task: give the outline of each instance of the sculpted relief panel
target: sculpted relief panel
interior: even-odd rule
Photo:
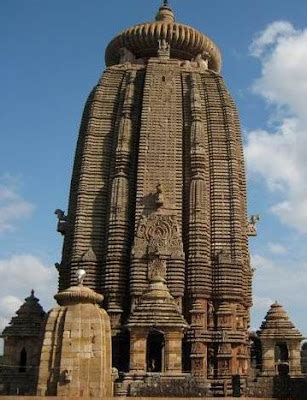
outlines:
[[[145,216],[142,217],[138,227],[135,239],[134,252],[134,257],[143,257],[146,255],[151,256],[149,255],[159,254],[165,256],[175,256],[173,255],[182,256],[183,254],[182,243],[181,236],[177,222],[177,219],[175,215],[163,215],[155,213],[147,217]]]

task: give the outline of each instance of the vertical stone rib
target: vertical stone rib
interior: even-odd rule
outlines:
[[[181,180],[182,164],[182,100],[181,77],[178,69],[172,66],[149,62],[146,73],[142,109],[142,115],[138,166],[137,185],[137,190],[136,227],[143,212],[152,210],[154,205],[146,198],[155,193],[156,185],[160,182],[164,189],[164,196],[166,200],[165,208],[176,211],[177,218],[181,220],[182,204],[182,184]]]
[[[75,216],[77,205],[77,193],[82,161],[82,154],[86,135],[85,134],[87,127],[90,114],[90,108],[95,94],[96,86],[91,92],[86,102],[82,117],[81,122],[74,160],[74,164],[71,182],[69,198],[68,219],[69,228],[65,235],[63,246],[61,265],[59,269],[59,292],[70,286],[70,278],[71,272],[69,267],[72,253],[73,240],[73,236],[75,225]]]
[[[210,173],[211,191],[212,259],[214,263],[213,278],[213,299],[215,303],[215,330],[222,333],[218,340],[217,373],[220,378],[227,375],[235,365],[246,374],[248,362],[246,337],[244,333],[247,329],[249,315],[247,302],[244,294],[247,288],[248,254],[246,229],[245,186],[242,153],[242,146],[235,106],[220,76],[212,75],[207,75],[203,82],[205,94],[207,101],[207,116],[210,134]],[[236,332],[235,336],[230,344],[229,336]]]
[[[118,137],[115,155],[115,162],[114,171],[111,188],[110,211],[108,231],[108,238],[106,262],[105,275],[105,286],[107,290],[108,311],[111,317],[112,324],[118,325],[120,321],[120,317],[123,311],[127,289],[129,265],[129,223],[131,223],[129,216],[129,206],[132,193],[131,181],[129,179],[129,171],[131,164],[131,156],[133,140],[133,125],[132,121],[134,109],[133,105],[134,99],[136,71],[131,71],[126,77],[127,82],[124,101],[122,108],[118,132]]]
[[[208,115],[211,133],[210,158],[211,194],[212,252],[212,257],[216,264],[214,272],[214,284],[215,298],[225,298],[238,300],[242,298],[242,281],[243,277],[242,266],[242,259],[240,250],[241,240],[240,234],[241,220],[239,179],[238,174],[239,170],[236,155],[237,149],[236,132],[231,119],[232,111],[232,105],[224,99],[222,91],[223,84],[218,76],[207,76],[204,83],[208,105]]]
[[[71,186],[70,205],[68,213],[68,231],[64,240],[64,254],[61,269],[66,278],[61,285],[61,289],[75,283],[74,272],[81,267],[87,270],[86,284],[95,290],[101,292],[102,263],[106,230],[107,209],[105,205],[108,199],[109,173],[112,152],[113,134],[116,121],[119,89],[123,78],[124,71],[107,70],[92,94],[88,102],[81,126]]]
[[[235,105],[232,99],[228,94],[233,105],[234,114],[233,112],[234,124],[236,131],[237,135],[238,151],[237,157],[239,161],[239,180],[241,195],[241,224],[242,246],[242,254],[244,269],[244,278],[245,282],[244,291],[244,305],[248,308],[252,306],[252,270],[250,264],[249,250],[248,246],[247,223],[247,199],[246,178],[244,160],[243,147],[241,133],[240,123],[238,113]]]
[[[143,97],[140,137],[137,180],[135,235],[134,247],[132,253],[130,281],[130,292],[133,298],[140,296],[146,288],[148,283],[147,277],[148,269],[148,248],[150,238],[143,238],[139,228],[145,224],[148,216],[148,224],[155,224],[149,216],[157,211],[155,200],[157,185],[161,184],[164,199],[162,215],[167,215],[171,218],[166,224],[171,223],[171,229],[177,229],[171,235],[181,235],[182,200],[182,92],[180,71],[177,63],[168,62],[164,64],[160,62],[149,61],[147,66]],[[164,255],[167,259],[167,284],[172,294],[177,298],[182,297],[184,293],[185,270],[182,246],[179,242],[177,248],[168,249]],[[159,216],[155,221],[159,225]]]
[[[198,75],[191,75],[190,92],[191,113],[190,144],[190,176],[189,199],[189,230],[188,234],[189,238],[188,268],[187,270],[188,280],[187,287],[188,291],[192,297],[205,298],[210,298],[212,287],[212,276],[210,262],[210,201],[208,187],[208,174],[209,170],[208,161],[208,143],[207,126],[203,119],[203,111],[205,108],[202,103],[199,88]]]

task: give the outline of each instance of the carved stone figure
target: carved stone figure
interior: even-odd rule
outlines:
[[[163,38],[158,40],[158,57],[166,60],[170,58],[170,46],[168,42]]]
[[[119,62],[120,64],[133,63],[136,59],[134,55],[131,51],[124,47],[122,47],[119,51],[120,59],[119,57]]]
[[[76,275],[78,283],[78,285],[81,285],[82,286],[86,275],[86,271],[82,269],[80,269],[76,271]]]
[[[161,183],[160,182],[157,186],[155,204],[156,202],[157,207],[159,207],[163,206],[164,202],[163,188]]]
[[[202,52],[204,53],[199,53],[193,60],[194,65],[195,65],[204,71],[208,70],[209,62],[210,58],[210,54],[206,51]]]
[[[63,235],[66,233],[67,225],[67,216],[66,216],[64,211],[60,209],[56,209],[54,213],[57,217],[58,220],[57,231]]]
[[[113,382],[114,382],[119,379],[119,373],[117,368],[113,367],[112,368],[112,378]]]
[[[63,372],[63,379],[64,383],[70,383],[72,380],[72,375],[71,371],[70,371],[66,369]]]
[[[170,48],[170,46],[165,39],[160,40],[158,41],[159,49],[160,50],[169,50]]]
[[[257,224],[260,220],[260,216],[258,215],[252,215],[249,220],[248,223],[248,235],[251,236],[256,236],[257,234],[257,230],[256,226]]]

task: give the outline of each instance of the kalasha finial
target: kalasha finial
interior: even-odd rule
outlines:
[[[169,4],[169,1],[167,0],[163,0],[163,2],[156,16],[156,21],[174,22],[175,18],[174,13]]]
[[[84,281],[86,275],[86,271],[83,269],[78,269],[76,272],[76,276],[78,281],[78,285],[81,286],[83,285],[83,281]]]

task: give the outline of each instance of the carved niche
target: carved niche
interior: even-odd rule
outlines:
[[[205,347],[203,343],[201,342],[196,342],[192,343],[191,353],[195,355],[202,356],[203,356],[205,351]]]
[[[213,303],[210,301],[208,302],[207,311],[207,323],[209,328],[213,328],[214,326],[214,315],[215,311]]]
[[[218,354],[231,354],[232,352],[232,348],[230,343],[222,343],[221,345],[220,343],[218,350]]]
[[[219,364],[218,367],[219,371],[218,371],[220,375],[225,375],[229,374],[229,360],[220,360],[218,364]]]

